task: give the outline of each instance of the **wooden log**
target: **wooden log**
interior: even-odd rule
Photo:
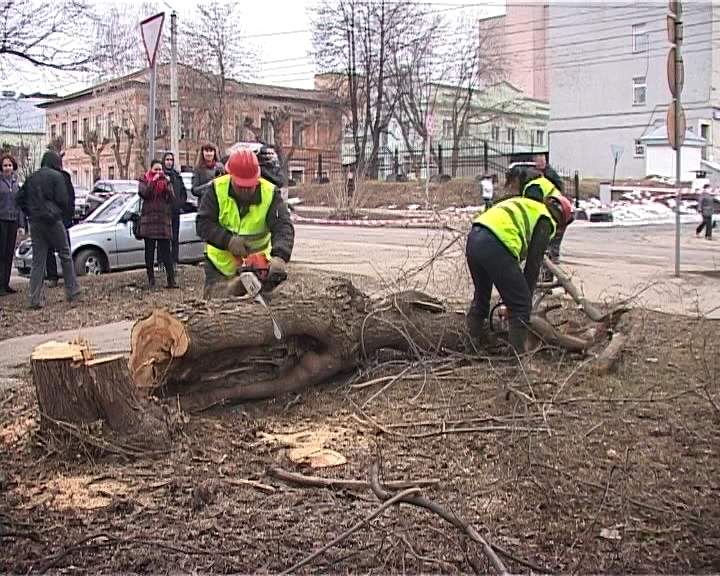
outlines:
[[[618,360],[628,341],[628,337],[620,332],[613,334],[609,343],[598,356],[594,366],[594,372],[600,375],[604,375],[612,372],[615,367]]]
[[[168,311],[157,311],[134,325],[132,332],[132,348],[129,365],[133,379],[139,387],[159,396],[178,396],[184,409],[196,410],[222,403],[270,398],[324,382],[336,374],[356,368],[380,349],[393,349],[416,357],[448,350],[472,350],[466,331],[464,314],[447,310],[443,304],[428,295],[413,291],[397,293],[380,300],[373,300],[359,291],[345,278],[325,278],[310,285],[289,281],[275,291],[270,307],[285,336],[280,342],[275,339],[269,314],[263,307],[245,298],[196,302]],[[575,350],[587,349],[586,343],[577,338],[563,339],[546,321],[538,330],[546,341]]]
[[[157,448],[166,445],[169,440],[169,428],[162,408],[145,399],[132,382],[125,357],[118,355],[95,358],[87,342],[64,343],[58,342],[48,342],[35,348],[31,357],[31,370],[41,416],[41,430],[66,431],[71,427],[81,430],[95,429],[99,423],[104,435],[127,446],[139,448],[146,446]]]

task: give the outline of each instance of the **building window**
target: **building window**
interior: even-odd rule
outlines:
[[[193,112],[182,111],[182,139],[195,140],[194,123],[194,116]]]
[[[90,120],[89,118],[85,118],[83,119],[82,128],[82,133],[81,135],[84,140],[89,131],[89,124]]]
[[[646,105],[646,91],[647,93],[646,77],[645,76],[641,77],[633,77],[633,105]]]
[[[63,146],[67,146],[67,123],[63,122],[61,125],[61,134]]]
[[[114,165],[113,167],[112,165],[108,167],[108,178],[111,180],[113,180],[115,175]]]
[[[710,125],[702,122],[699,124],[700,130],[699,129],[700,135],[706,142],[706,145],[702,149],[701,154],[702,160],[709,160],[709,155],[708,150],[712,144],[710,136]]]
[[[635,139],[634,142],[634,157],[637,158],[643,158],[645,155],[645,146],[640,139]]]
[[[77,170],[73,170],[72,173],[72,181],[74,186],[79,186],[78,177],[78,172]]]
[[[632,25],[632,33],[633,53],[640,53],[648,51],[649,42],[648,33],[645,23]]]
[[[450,120],[445,119],[443,122],[442,133],[443,131],[443,138],[446,139],[452,138],[453,133],[452,128],[452,121]]]
[[[491,130],[491,139],[494,141],[499,141],[500,137],[500,127],[496,125],[492,125]]]
[[[292,120],[292,145],[296,147],[303,147],[303,138],[304,126],[302,121],[298,121]]]
[[[273,132],[272,125],[268,118],[264,117],[260,119],[261,135],[262,140],[266,143],[270,145],[274,144],[274,136]]]
[[[78,122],[77,120],[73,120],[71,124],[71,142],[73,147],[78,145]]]
[[[122,112],[121,121],[121,125],[123,129],[127,129],[128,127],[128,119],[127,115],[125,111]]]
[[[239,116],[235,116],[234,134],[234,138],[235,142],[243,141],[243,123]]]
[[[107,138],[111,138],[113,133],[114,119],[114,113],[110,112],[107,116],[107,127],[106,136]]]
[[[84,169],[83,185],[88,188],[91,188],[93,183],[92,180],[90,170],[87,168]]]
[[[291,179],[296,183],[294,184],[302,183],[303,181],[304,171],[301,169],[297,169],[295,170],[291,170]]]
[[[50,136],[53,141],[56,138],[57,134],[56,125],[54,124],[53,123],[50,127]]]
[[[98,138],[102,138],[102,119],[101,115],[97,115],[95,119],[95,130],[97,133]]]
[[[536,130],[535,133],[535,144],[539,146],[544,146],[544,131],[542,130]]]
[[[509,126],[506,130],[507,142],[512,143],[516,142],[515,141],[515,136],[516,132],[515,128]]]

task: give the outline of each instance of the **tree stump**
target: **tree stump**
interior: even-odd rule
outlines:
[[[167,445],[170,438],[168,423],[162,408],[147,400],[131,380],[126,359],[120,355],[95,358],[87,342],[64,343],[58,342],[48,342],[35,348],[31,357],[31,369],[40,411],[42,430],[47,430],[82,433],[100,426],[103,436],[111,442],[120,442],[123,446],[136,448],[151,447],[155,449]]]

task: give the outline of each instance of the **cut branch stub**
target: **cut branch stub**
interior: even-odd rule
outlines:
[[[137,322],[133,327],[131,334],[131,351],[143,350],[143,354],[132,354],[130,360],[130,372],[136,385],[146,389],[153,388],[160,377],[156,370],[158,361],[173,358],[181,357],[188,351],[189,339],[183,324],[166,310],[155,310],[150,316]]]

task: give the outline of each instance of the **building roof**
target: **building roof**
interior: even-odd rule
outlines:
[[[0,97],[0,132],[27,133],[44,134],[45,130],[45,112],[37,107],[46,101],[45,99],[33,98],[28,98],[22,96],[18,98],[12,97]]]
[[[234,84],[243,94],[260,97],[291,100],[318,101],[330,104],[336,103],[337,99],[330,93],[321,90],[305,89],[246,82],[228,79],[230,83]],[[105,81],[46,103],[40,107],[45,108],[51,108],[56,105],[62,105],[74,100],[93,95],[99,89],[107,87],[124,87],[130,84],[147,84],[147,67],[118,78]],[[169,84],[168,78],[158,74],[158,84]],[[178,66],[199,72],[188,65],[181,64]],[[159,68],[170,67],[166,64],[161,64]]]
[[[662,124],[646,135],[640,138],[640,141],[644,144],[650,146],[670,146],[667,134],[667,124]],[[698,136],[693,132],[689,130],[686,130],[683,146],[692,147],[704,147],[707,145],[707,141],[703,138]]]

